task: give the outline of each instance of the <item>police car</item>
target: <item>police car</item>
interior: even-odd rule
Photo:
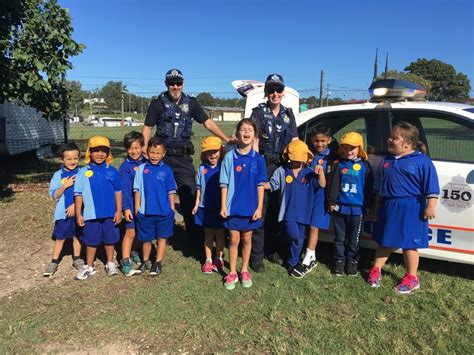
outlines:
[[[375,175],[382,157],[387,153],[387,141],[392,126],[399,121],[406,121],[418,127],[420,134],[420,140],[424,142],[438,173],[441,193],[436,208],[436,218],[429,223],[430,241],[430,248],[420,250],[420,254],[425,257],[464,263],[474,264],[474,210],[473,206],[474,192],[474,106],[452,103],[422,101],[424,91],[423,87],[399,80],[386,79],[373,83],[369,90],[372,100],[363,103],[332,106],[313,109],[297,114],[296,117],[300,138],[311,144],[310,135],[314,126],[323,125],[331,128],[337,142],[343,134],[352,131],[357,131],[364,137],[366,149]],[[375,221],[367,219],[364,224],[361,240],[361,246],[376,247],[371,237]],[[335,240],[331,231],[322,231],[320,239],[326,241]]]

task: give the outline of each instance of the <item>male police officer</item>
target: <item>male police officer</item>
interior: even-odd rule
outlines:
[[[196,99],[183,93],[184,76],[179,69],[170,69],[165,76],[165,84],[168,90],[160,94],[157,99],[152,100],[148,109],[142,132],[145,140],[145,150],[151,135],[152,128],[157,125],[156,134],[165,141],[166,151],[164,161],[172,167],[178,188],[178,193],[188,236],[198,240],[195,235],[194,217],[191,212],[195,202],[196,185],[195,180],[195,169],[193,163],[194,146],[191,141],[193,119],[202,124],[214,135],[228,143],[229,139],[206,113]]]
[[[253,109],[251,117],[257,124],[258,136],[254,144],[254,148],[260,152],[265,158],[267,167],[267,176],[269,180],[273,173],[281,164],[281,154],[288,143],[292,140],[298,138],[298,134],[294,115],[291,109],[283,106],[280,102],[284,96],[284,89],[285,87],[282,75],[277,74],[272,74],[267,77],[264,89],[267,102],[260,104]],[[263,261],[264,255],[272,262],[280,264],[284,263],[278,253],[281,243],[278,238],[279,229],[277,220],[279,204],[278,201],[278,192],[266,192],[264,199],[264,207],[262,216],[263,220],[263,228],[254,231],[252,241],[252,250],[250,264],[252,268],[255,272],[264,272],[264,267]]]

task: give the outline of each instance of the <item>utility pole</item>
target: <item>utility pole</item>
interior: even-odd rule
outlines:
[[[123,128],[124,124],[124,99],[123,84],[121,84],[121,125]]]
[[[326,95],[326,106],[328,106],[329,94],[330,96],[329,88],[329,84],[327,84]]]
[[[319,107],[322,107],[323,101],[323,78],[324,74],[323,70],[321,70],[320,75],[320,88],[319,103]]]
[[[131,107],[131,95],[132,94],[128,93],[128,100],[129,98],[128,103],[128,111],[131,112],[132,112]]]

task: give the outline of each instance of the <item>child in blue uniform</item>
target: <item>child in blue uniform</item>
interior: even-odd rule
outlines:
[[[243,119],[237,124],[236,133],[238,142],[237,147],[229,151],[225,156],[222,163],[220,176],[221,196],[221,208],[220,215],[225,219],[224,226],[228,228],[230,233],[229,254],[230,273],[224,279],[225,289],[232,290],[238,281],[236,266],[239,242],[242,238],[242,264],[240,276],[243,287],[252,287],[252,280],[248,268],[252,242],[252,234],[254,229],[259,228],[262,224],[261,218],[263,205],[264,187],[266,180],[266,168],[264,158],[251,148],[256,135],[256,123],[250,119]]]
[[[120,240],[118,226],[122,218],[122,199],[121,180],[119,172],[110,164],[113,159],[109,140],[101,136],[94,136],[89,139],[84,161],[87,165],[78,171],[74,190],[76,219],[78,226],[83,227],[83,242],[86,246],[86,259],[87,265],[75,278],[79,280],[84,280],[96,273],[94,263],[97,247],[103,243],[107,261],[105,269],[109,276],[117,275],[118,271],[113,261],[114,255],[114,245]]]
[[[365,209],[371,207],[373,200],[373,177],[367,154],[364,150],[362,136],[356,132],[348,132],[342,136],[339,148],[340,161],[335,162],[329,181],[329,192],[328,203],[329,209],[334,215],[335,238],[334,249],[334,275],[342,276],[346,266],[346,273],[350,276],[357,275],[359,240],[363,216]]]
[[[291,276],[299,279],[311,271],[317,264],[316,251],[319,229],[328,229],[330,222],[330,214],[327,210],[326,205],[326,193],[324,188],[320,188],[315,190],[311,214],[310,229],[305,256],[303,260],[291,271]],[[338,159],[337,155],[330,150],[329,146],[332,141],[332,136],[330,128],[323,126],[317,126],[311,133],[311,140],[315,154],[309,167],[316,171],[320,166],[326,177],[329,173],[333,162]]]
[[[55,172],[50,183],[49,194],[57,203],[54,215],[55,223],[53,234],[54,243],[52,259],[44,271],[43,276],[50,276],[54,274],[58,267],[60,255],[66,239],[72,239],[73,243],[73,265],[79,272],[84,266],[84,261],[80,258],[81,246],[78,236],[79,230],[76,225],[74,203],[74,184],[78,170],[80,151],[77,145],[72,142],[61,147],[60,152],[62,168]]]
[[[280,190],[280,207],[278,221],[283,223],[285,232],[290,241],[290,256],[287,262],[288,272],[293,276],[293,271],[300,260],[305,235],[305,231],[309,224],[311,219],[311,213],[315,191],[325,186],[326,182],[323,168],[318,164],[314,170],[305,165],[312,160],[313,155],[305,143],[300,140],[293,140],[285,149],[283,153],[283,160],[287,162],[276,170],[272,176],[269,184],[271,191]]]
[[[392,251],[399,248],[403,249],[403,255],[407,271],[402,280],[395,288],[397,292],[403,294],[412,292],[420,287],[420,280],[417,274],[419,259],[418,248],[428,248],[428,219],[435,218],[435,208],[440,189],[437,175],[434,165],[428,156],[424,154],[426,149],[419,139],[419,130],[414,126],[405,122],[400,122],[393,127],[388,143],[388,154],[381,163],[381,178],[377,187],[381,198],[374,238],[379,244],[376,250],[374,266],[369,271],[368,283],[373,287],[380,287],[381,269],[389,257]]]
[[[201,143],[201,157],[202,163],[199,167],[197,172],[196,179],[197,189],[195,205],[192,212],[195,217],[195,223],[205,228],[205,238],[204,249],[206,259],[202,267],[203,274],[212,274],[213,271],[222,272],[224,265],[223,261],[224,237],[223,221],[220,212],[221,195],[219,182],[221,166],[221,159],[222,141],[217,137],[211,136],[204,139]],[[215,238],[216,244],[216,258],[212,261],[212,251]]]
[[[127,156],[119,169],[122,181],[123,211],[125,219],[125,233],[122,242],[122,258],[121,262],[122,268],[122,272],[127,276],[131,276],[138,272],[132,268],[132,259],[137,265],[141,265],[141,261],[137,252],[132,249],[136,234],[135,230],[134,211],[133,184],[135,176],[139,166],[144,163],[144,158],[142,154],[142,150],[144,146],[144,138],[142,134],[135,131],[131,131],[124,136],[124,146],[127,152]]]
[[[151,268],[149,276],[158,276],[162,271],[162,263],[166,249],[167,239],[173,235],[175,207],[176,184],[172,169],[163,159],[166,153],[164,143],[162,139],[155,136],[148,141],[147,150],[148,159],[144,164],[140,165],[135,177],[133,186],[138,240],[142,242],[143,261],[137,269],[141,272]],[[157,254],[155,262],[151,266],[150,257],[152,245],[151,242],[156,239]]]

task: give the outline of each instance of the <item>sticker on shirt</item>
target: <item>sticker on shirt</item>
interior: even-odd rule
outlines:
[[[242,171],[242,167],[243,166],[240,165],[236,166],[235,170],[238,172],[241,172]]]
[[[391,165],[387,162],[384,162],[383,167],[385,168],[387,168]]]
[[[93,174],[94,174],[92,170],[88,170],[85,172],[85,176],[89,178],[93,176]]]
[[[147,168],[145,168],[143,172],[145,174],[147,174],[151,171]]]
[[[324,160],[323,159],[319,159],[318,161],[318,165],[324,165]]]
[[[361,165],[357,163],[353,165],[353,169],[356,171],[359,171],[361,169]]]
[[[138,166],[134,166],[133,170],[136,172],[138,170]]]
[[[206,169],[202,169],[204,170],[202,171],[204,175],[208,173],[208,169],[204,168]]]
[[[64,185],[67,180],[67,178],[62,178],[61,181],[61,185]]]
[[[287,175],[285,179],[285,180],[287,184],[291,184],[293,181],[293,177],[291,175]]]
[[[442,187],[440,199],[442,204],[451,212],[462,212],[463,210],[471,208],[472,204],[473,191],[469,185],[466,182],[465,178],[459,175],[452,177],[452,180]]]

